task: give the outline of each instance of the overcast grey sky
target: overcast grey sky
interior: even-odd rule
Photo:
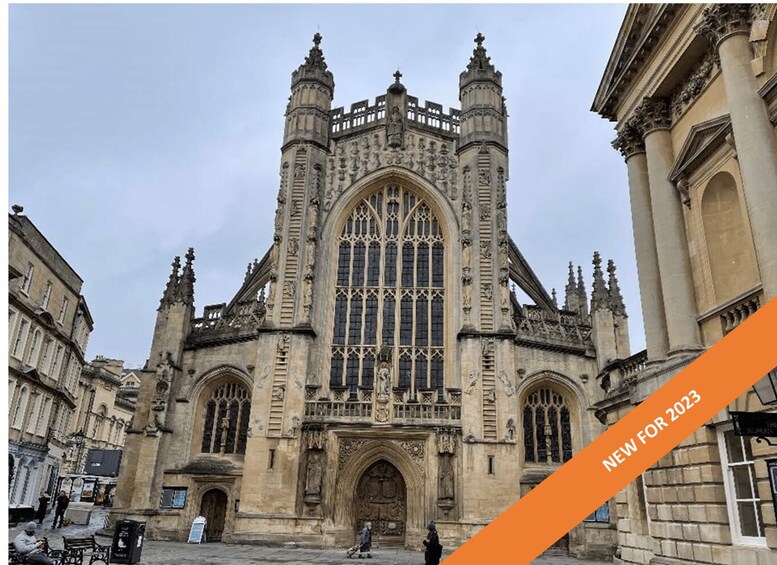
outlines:
[[[491,60],[501,72],[510,116],[510,173],[508,207],[510,232],[547,289],[557,288],[562,303],[568,260],[582,265],[590,292],[593,250],[615,260],[628,311],[633,351],[644,348],[625,166],[619,154],[610,147],[614,126],[588,111],[627,6],[623,5],[318,5],[10,5],[10,203],[18,203],[86,282],[83,291],[96,322],[87,357],[100,354],[125,360],[129,366],[141,366],[147,357],[158,303],[168,276],[172,257],[195,247],[196,307],[229,300],[242,282],[247,262],[264,254],[271,242],[283,123],[291,72],[302,63],[316,31],[323,33],[322,49],[336,82],[334,106],[343,106],[384,93],[398,66],[411,96],[458,107],[458,76],[470,59],[475,34],[482,31]]]

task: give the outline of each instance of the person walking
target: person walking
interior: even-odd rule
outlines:
[[[47,492],[42,491],[40,496],[38,500],[39,503],[35,517],[38,521],[38,525],[42,525],[43,521],[45,518],[46,513],[50,499],[50,497]]]
[[[371,522],[365,522],[364,526],[360,533],[359,544],[359,557],[360,559],[365,557],[370,558],[372,557],[371,552]]]
[[[15,548],[24,558],[24,563],[36,565],[55,565],[55,562],[45,554],[43,549],[45,544],[43,540],[37,540],[34,534],[37,528],[37,524],[31,520],[26,526],[24,531],[19,533],[15,538],[13,542]]]
[[[438,532],[437,533],[435,522],[431,521],[427,527],[428,532],[426,540],[422,541],[425,547],[425,565],[439,565],[440,559],[441,559],[443,546],[440,544]]]
[[[63,489],[58,497],[56,501],[55,511],[55,515],[54,520],[52,524],[52,529],[61,527],[63,523],[65,513],[69,504],[70,499]]]

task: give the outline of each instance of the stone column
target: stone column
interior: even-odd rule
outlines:
[[[751,67],[751,54],[749,38],[752,19],[751,4],[717,4],[704,10],[702,22],[697,29],[711,39],[718,51],[734,136],[749,218],[766,301],[777,295],[777,200],[777,140],[764,102],[759,94],[756,80]]]
[[[678,191],[668,179],[674,160],[674,154],[669,130],[671,119],[668,101],[664,99],[646,99],[635,112],[636,122],[644,137],[656,248],[670,353],[700,349],[700,334],[696,318],[697,314],[682,205]]]
[[[666,320],[664,312],[661,280],[656,252],[656,240],[654,230],[647,162],[644,143],[641,133],[628,124],[612,144],[625,158],[627,166],[634,240],[644,327],[649,361],[665,358],[669,349]]]

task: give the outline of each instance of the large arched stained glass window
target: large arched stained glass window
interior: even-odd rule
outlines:
[[[348,218],[339,239],[330,383],[331,387],[347,387],[354,395],[358,386],[372,388],[378,361],[378,352],[386,348],[391,351],[393,386],[414,392],[418,390],[442,390],[444,385],[443,337],[444,333],[444,242],[439,222],[427,204],[413,193],[398,185],[386,185],[358,203]]]
[[[251,405],[251,398],[247,388],[236,382],[228,382],[213,389],[205,408],[202,445],[201,452],[206,453],[237,454],[245,454]]]
[[[525,452],[525,458],[526,462],[551,463],[559,463],[568,461],[572,456],[572,445],[570,415],[569,407],[564,396],[550,388],[539,388],[527,396],[523,408],[523,417]]]

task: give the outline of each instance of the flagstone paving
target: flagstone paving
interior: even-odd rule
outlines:
[[[307,565],[317,564],[330,565],[344,565],[362,562],[372,565],[423,565],[423,553],[401,549],[376,549],[369,561],[360,561],[355,556],[351,559],[346,558],[345,551],[328,549],[320,550],[298,548],[224,544],[220,543],[192,544],[146,540],[142,549],[140,565],[263,565],[284,564]],[[105,509],[96,509],[92,515],[91,523],[87,525],[72,525],[54,530],[50,528],[52,517],[48,517],[35,534],[39,537],[47,537],[51,545],[56,548],[62,547],[62,537],[77,537],[95,534],[103,528],[106,514]],[[604,561],[585,561],[566,556],[547,555],[534,561],[534,565],[606,565]],[[9,541],[22,530],[22,525],[9,528]],[[107,545],[111,541],[110,537],[102,537],[97,540]]]

